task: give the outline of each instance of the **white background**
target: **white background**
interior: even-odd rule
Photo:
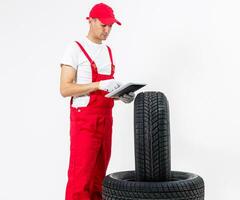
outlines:
[[[152,1],[134,0],[128,1],[103,1],[114,7],[116,17],[122,22],[122,26],[114,25],[110,36],[107,42],[112,48],[117,71],[115,77],[124,82],[135,81],[149,83],[142,91],[163,91],[168,98],[170,107],[172,170],[192,172],[201,175],[205,180],[207,200],[239,199],[239,178],[240,158],[239,137],[240,129],[239,125],[240,105],[239,81],[240,53],[240,29],[239,25],[240,13],[240,4],[238,0],[168,0],[158,0]],[[59,61],[67,44],[86,35],[88,31],[88,24],[85,18],[93,5],[99,1],[70,0],[66,1],[48,0],[34,1],[26,0],[18,1],[0,1],[0,22],[1,26],[0,49],[1,60],[0,85],[1,99],[0,104],[0,200],[7,200],[21,199],[26,200],[63,200],[67,178],[69,147],[69,98],[64,98],[60,95],[59,88],[60,69]],[[133,104],[125,104],[117,102],[114,108],[114,115],[112,156],[107,173],[134,169],[133,112]]]

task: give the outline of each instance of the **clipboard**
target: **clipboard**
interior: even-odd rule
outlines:
[[[128,94],[130,92],[134,92],[147,85],[148,84],[141,83],[143,84],[137,83],[126,83],[128,84],[124,84],[120,86],[120,87],[105,95],[105,97],[112,98],[117,98],[125,94]]]

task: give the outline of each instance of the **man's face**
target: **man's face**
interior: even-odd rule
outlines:
[[[96,38],[100,40],[106,40],[108,36],[110,33],[112,27],[112,23],[111,25],[106,25],[102,23],[96,18],[94,19],[90,19],[90,30],[94,36]]]

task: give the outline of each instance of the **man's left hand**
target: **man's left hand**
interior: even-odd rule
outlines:
[[[134,92],[129,92],[131,93],[125,94],[124,95],[119,97],[119,99],[125,103],[130,103],[134,100],[135,94]]]

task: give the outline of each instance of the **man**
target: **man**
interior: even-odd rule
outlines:
[[[104,97],[107,93],[112,91],[122,85],[114,79],[114,71],[115,69],[110,48],[102,43],[109,35],[114,23],[121,24],[115,17],[112,8],[105,4],[101,3],[95,5],[91,10],[88,19],[90,28],[87,36],[81,40],[72,42],[67,48],[61,61],[61,68],[60,91],[63,97],[71,96],[70,107],[70,156],[68,174],[68,180],[66,188],[66,200],[98,200],[102,199],[102,181],[105,176],[111,153],[112,127],[113,120],[112,117],[112,109],[114,105],[114,99]],[[125,103],[129,103],[134,100],[135,94],[130,93],[118,98]]]

